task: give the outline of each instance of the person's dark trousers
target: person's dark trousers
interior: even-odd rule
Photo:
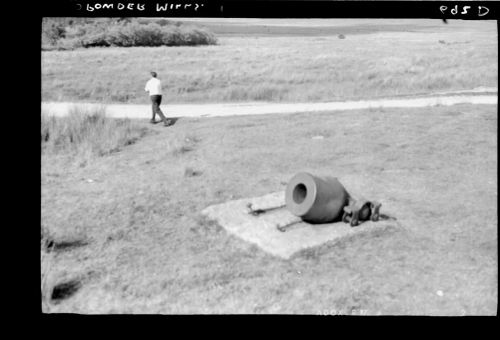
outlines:
[[[156,117],[156,114],[158,114],[166,126],[168,123],[168,122],[165,116],[161,110],[160,107],[162,96],[160,95],[151,95],[150,98],[151,98],[152,106],[152,121],[154,121]]]

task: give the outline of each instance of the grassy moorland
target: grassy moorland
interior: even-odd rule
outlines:
[[[42,156],[42,256],[44,312],[109,313],[257,313],[486,315],[496,315],[498,298],[497,205],[497,110],[495,106],[458,105],[451,107],[354,111],[311,114],[252,116],[203,119],[180,119],[170,128],[151,126],[153,132],[116,152],[96,156],[92,162],[84,166],[64,166],[53,160],[64,159],[63,155],[44,152]],[[381,201],[384,208],[392,210],[403,228],[391,232],[357,236],[334,245],[326,244],[321,247],[301,252],[288,261],[276,258],[245,242],[228,234],[216,224],[201,217],[199,212],[209,205],[237,198],[250,197],[284,189],[287,181],[298,171],[356,177],[366,190],[363,194]],[[311,139],[320,134],[324,139]]]
[[[236,33],[227,33],[230,25],[225,25],[226,33],[218,36],[218,45],[193,47],[147,47],[78,49],[73,51],[42,51],[42,101],[85,101],[109,103],[144,103],[148,100],[143,90],[149,70],[155,69],[164,83],[166,103],[260,101],[329,101],[466,89],[482,86],[496,87],[498,80],[497,32],[495,22],[450,21],[447,25],[438,20],[414,20],[405,25],[401,20],[391,25],[378,20],[373,23],[355,26],[344,21],[338,25],[303,28],[303,20],[293,28],[294,35],[286,34],[291,28],[273,25],[258,27],[257,32],[250,34],[255,25],[239,26]],[[345,38],[339,39],[341,33]]]

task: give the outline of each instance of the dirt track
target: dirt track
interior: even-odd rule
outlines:
[[[260,102],[244,103],[202,104],[177,104],[169,105],[167,99],[167,104],[162,106],[163,111],[170,117],[208,117],[267,114],[288,114],[300,112],[320,112],[340,110],[348,110],[378,108],[412,107],[445,106],[468,103],[473,104],[498,104],[497,89],[480,88],[471,90],[448,93],[436,93],[432,95],[419,97],[390,99],[389,98],[357,101],[310,103],[264,103]],[[107,104],[106,109],[108,117],[121,118],[145,119],[150,117],[150,105],[120,104]],[[89,107],[101,106],[103,104],[93,103],[45,102],[42,106],[42,111],[52,115],[61,116],[66,115],[71,107],[75,105]]]

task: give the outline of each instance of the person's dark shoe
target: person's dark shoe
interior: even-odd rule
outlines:
[[[151,124],[157,124],[158,122],[152,119],[149,121]]]

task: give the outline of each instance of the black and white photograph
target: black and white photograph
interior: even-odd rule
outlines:
[[[342,12],[305,17],[268,17],[264,14],[232,15],[228,4],[220,4],[209,17],[202,12],[211,5],[206,1],[74,2],[79,11],[40,16],[41,70],[40,155],[40,226],[41,310],[42,314],[281,315],[352,316],[496,316],[498,305],[498,23],[487,14],[494,6],[485,1],[474,5],[440,5],[427,17],[350,15]]]

